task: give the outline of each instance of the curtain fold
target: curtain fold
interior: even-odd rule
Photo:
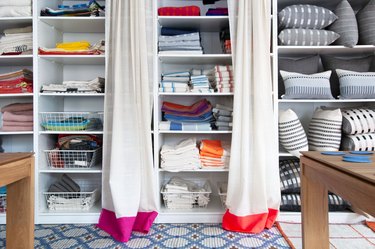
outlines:
[[[152,0],[141,1],[137,0],[111,0],[107,2],[109,21],[109,30],[106,40],[108,44],[107,68],[105,106],[105,124],[103,158],[102,211],[99,219],[98,226],[119,241],[124,242],[129,241],[132,231],[148,232],[157,215],[154,185],[151,132],[151,119],[150,84],[152,77],[152,66],[147,57],[153,52],[148,50],[153,46],[147,46],[147,40],[146,27],[153,24],[145,24],[151,19],[146,17],[146,13],[151,13],[152,5]]]
[[[280,186],[278,168],[277,134],[273,111],[271,59],[270,55],[271,25],[270,17],[271,5],[269,0],[228,0],[228,4],[230,16],[231,38],[233,39],[233,63],[235,79],[234,113],[231,154],[226,205],[228,209],[223,217],[223,228],[228,230],[251,233],[258,233],[267,228],[271,228],[277,217],[280,201]]]

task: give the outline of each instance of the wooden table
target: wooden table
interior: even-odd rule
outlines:
[[[9,249],[25,249],[34,248],[34,158],[33,153],[0,153],[0,186],[7,185],[7,200],[6,223],[6,247]]]
[[[335,193],[351,203],[354,206],[375,217],[375,156],[372,156],[372,163],[350,163],[342,161],[342,156],[329,156],[323,155],[319,152],[303,152],[301,158],[301,185],[302,225],[303,249],[318,249],[322,248],[329,249],[328,207],[328,191]]]

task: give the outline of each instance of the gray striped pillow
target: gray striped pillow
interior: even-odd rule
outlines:
[[[285,28],[293,28],[316,29],[322,29],[333,23],[338,17],[330,10],[325,8],[307,4],[305,5],[299,4],[301,5],[292,5],[285,8],[279,12],[279,27],[284,29]]]
[[[332,31],[325,30],[303,29],[285,29],[280,32],[279,38],[281,45],[298,46],[325,46],[329,45],[339,38],[340,35]]]
[[[330,88],[330,77],[332,71],[328,71],[309,75],[291,72],[280,70],[280,73],[283,79],[285,87],[285,95],[282,96],[283,99],[333,99]]]
[[[336,69],[336,72],[338,76],[340,85],[340,99],[375,99],[375,72],[358,72],[350,71],[346,70]]]
[[[347,47],[354,47],[358,42],[358,27],[356,17],[354,12],[351,6],[347,0],[343,0],[336,8],[333,12],[339,17],[328,29],[335,32],[341,36],[336,40],[334,44],[339,45],[343,45]]]
[[[279,116],[279,140],[281,144],[288,152],[297,157],[300,157],[300,151],[308,151],[308,144],[306,134],[296,114],[293,110],[289,109],[285,111],[280,111]]]
[[[336,151],[340,148],[341,138],[342,115],[340,109],[328,110],[323,109],[318,107],[314,113],[311,121],[309,126],[308,139],[309,149],[315,151]]]
[[[359,35],[360,43],[366,45],[375,45],[375,0],[371,0],[363,9],[358,12],[357,17],[359,31]]]

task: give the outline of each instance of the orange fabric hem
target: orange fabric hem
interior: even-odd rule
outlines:
[[[274,209],[269,209],[268,213],[254,214],[246,216],[237,216],[231,213],[227,210],[223,217],[222,225],[223,229],[237,232],[250,233],[261,233],[264,229],[268,229],[272,227],[276,220],[279,211]]]

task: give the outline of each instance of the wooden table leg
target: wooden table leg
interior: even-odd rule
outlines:
[[[6,245],[7,249],[28,249],[34,248],[34,162],[33,157],[27,160],[27,161],[30,166],[30,174],[28,177],[7,185],[7,203],[6,226]]]
[[[301,201],[302,211],[302,226],[303,248],[306,249],[329,249],[329,238],[328,215],[328,191],[323,185],[316,181],[312,180],[309,176],[311,173],[311,168],[306,168],[306,164],[304,164],[304,158],[301,156]]]

